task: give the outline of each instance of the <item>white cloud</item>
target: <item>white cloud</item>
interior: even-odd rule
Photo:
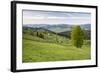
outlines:
[[[71,13],[73,12],[70,13],[68,12],[69,13],[65,12],[67,13],[63,12],[65,13],[61,12],[56,13],[58,12],[52,12],[38,11],[33,12],[35,11],[26,11],[24,12],[23,10],[23,24],[84,24],[91,23],[91,17],[89,13],[73,13],[75,12]]]

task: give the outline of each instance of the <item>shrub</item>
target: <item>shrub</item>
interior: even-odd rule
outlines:
[[[42,33],[37,32],[37,37],[39,37],[44,39],[44,34]]]

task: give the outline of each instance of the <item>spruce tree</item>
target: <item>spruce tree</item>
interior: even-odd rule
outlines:
[[[75,47],[80,48],[81,48],[83,44],[84,40],[84,33],[80,26],[76,26],[72,29],[71,36],[72,43]]]

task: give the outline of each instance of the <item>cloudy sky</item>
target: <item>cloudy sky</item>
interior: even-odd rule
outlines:
[[[50,25],[55,24],[71,24],[75,25],[86,24],[90,24],[91,22],[91,14],[89,13],[84,13],[80,12],[82,13],[76,12],[62,12],[48,11],[43,11],[29,10],[23,10],[23,23],[24,25],[29,24],[52,24]]]

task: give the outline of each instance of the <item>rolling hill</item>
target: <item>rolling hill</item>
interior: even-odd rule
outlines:
[[[47,32],[55,34],[66,37],[70,38],[71,31],[72,29],[75,25],[63,24],[26,24],[28,25],[23,25],[23,28],[26,29],[32,29],[30,30],[35,31],[38,32],[36,31],[43,32]],[[87,39],[90,39],[91,33],[91,25],[89,24],[82,24],[84,25],[80,25],[83,30],[84,30],[85,34],[87,37]]]
[[[43,28],[54,32],[57,33],[68,31],[69,31],[76,25],[64,24],[24,24],[23,27],[37,28]],[[86,30],[90,30],[91,29],[91,25],[89,24],[84,24],[80,25],[82,29]]]
[[[89,44],[90,40],[85,40],[84,44],[81,48],[77,48],[73,46],[70,40],[71,39],[66,38],[61,34],[57,35],[59,34],[52,31],[42,28],[25,27],[24,27],[23,30],[23,43],[22,60],[24,63],[33,62],[39,62],[60,61],[76,60],[86,60],[91,59],[90,42]],[[44,37],[40,37],[40,34],[44,35]],[[68,31],[67,32],[68,34]],[[66,35],[66,32],[65,33]]]

